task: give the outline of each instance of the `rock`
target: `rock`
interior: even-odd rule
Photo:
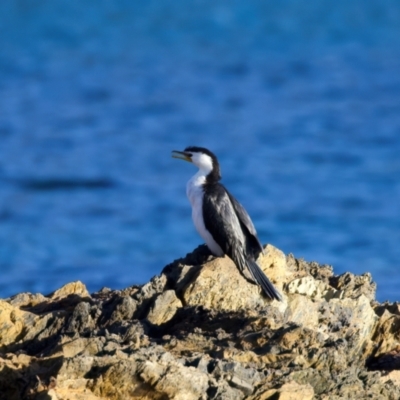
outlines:
[[[74,282],[72,282],[65,285],[59,289],[47,296],[48,297],[52,300],[57,300],[61,299],[70,295],[77,295],[83,298],[88,297],[89,299],[90,295],[88,291],[87,291],[86,287],[82,282],[78,281]]]
[[[137,302],[133,300],[130,296],[122,296],[115,301],[115,307],[112,312],[107,322],[107,326],[119,321],[131,320],[137,309]]]
[[[312,301],[309,297],[301,295],[294,295],[290,297],[288,309],[290,313],[288,320],[294,323],[301,325],[306,326],[312,329],[318,329],[319,321],[318,303]]]
[[[64,328],[63,332],[72,334],[77,333],[82,333],[86,331],[84,330],[89,330],[94,328],[94,322],[90,314],[90,303],[85,302],[78,303]]]
[[[400,385],[400,370],[396,369],[398,370],[393,370],[382,375],[381,378],[380,378],[382,382],[387,382],[391,383],[395,385]],[[396,367],[399,368],[399,366]]]
[[[11,297],[8,301],[10,305],[21,307],[33,307],[44,302],[47,300],[45,296],[39,293],[35,294],[27,293],[21,293]]]
[[[26,331],[26,324],[34,325],[35,316],[27,312],[20,310],[19,307],[15,307],[4,300],[0,300],[0,350],[4,349],[4,346],[16,342],[23,337]],[[29,318],[31,321],[28,322]]]
[[[36,400],[59,400],[59,398],[56,393],[54,389],[49,389],[51,390],[47,390],[40,393],[36,396]]]
[[[168,279],[166,275],[162,274],[160,276],[156,276],[151,279],[151,281],[143,285],[134,295],[134,299],[137,303],[137,312],[135,313],[135,317],[140,319],[145,317],[148,314],[149,308],[154,302],[155,298],[160,294],[164,292],[167,288]]]
[[[164,395],[168,398],[180,400],[188,400],[207,399],[206,394],[208,387],[208,378],[206,374],[193,367],[186,367],[172,359],[168,360],[161,357],[158,362],[150,361],[143,362],[139,369],[140,378],[151,386],[156,392]]]
[[[300,385],[294,381],[292,382],[288,382],[283,385],[278,391],[279,395],[277,398],[280,400],[312,400],[314,397],[314,390],[310,384]]]
[[[372,300],[375,298],[376,288],[376,284],[372,280],[371,274],[367,273],[360,276],[356,276],[350,273],[345,273],[341,275],[336,277],[331,277],[330,284],[338,290],[342,292],[342,297],[358,298],[363,294],[368,300]]]
[[[161,274],[142,286],[132,286],[122,290],[103,289],[90,295],[82,283],[74,281],[49,295],[22,293],[0,302],[0,400],[43,399],[99,400],[104,399],[196,399],[225,400],[248,399],[255,400],[280,399],[353,399],[356,392],[358,398],[400,399],[400,378],[397,373],[400,366],[400,305],[374,302],[375,286],[369,273],[359,276],[348,273],[335,277],[332,267],[297,259],[292,255],[286,255],[269,244],[257,262],[283,294],[284,302],[271,301],[264,297],[259,288],[246,280],[229,258],[214,258],[204,246],[165,267]]]
[[[245,395],[249,395],[254,391],[254,387],[246,381],[242,379],[235,375],[230,378],[229,382],[232,386],[237,388],[242,391]]]
[[[167,290],[157,297],[147,316],[147,318],[152,324],[156,325],[160,325],[170,320],[175,314],[178,308],[182,307],[182,302],[176,297],[175,291],[171,290]]]
[[[200,305],[210,309],[229,311],[234,311],[262,307],[264,304],[260,289],[255,285],[247,281],[240,273],[232,261],[226,257],[224,258],[217,258],[205,263],[196,278],[185,287],[183,291],[183,297],[184,303],[190,306],[195,306]]]
[[[78,355],[84,355],[89,356],[96,355],[103,351],[107,351],[105,344],[106,340],[102,337],[88,338],[84,338],[80,337],[76,339],[71,339],[67,337],[62,337],[60,342],[60,346],[62,353],[65,358],[72,358]]]
[[[400,315],[394,315],[386,309],[380,317],[376,325],[373,337],[374,349],[372,350],[374,358],[370,360],[371,368],[375,368],[376,363],[378,369],[392,369],[397,368],[396,365],[400,365],[396,355],[398,353],[400,340]],[[379,363],[381,367],[378,367]]]
[[[311,298],[321,299],[324,298],[328,300],[334,297],[340,297],[337,295],[338,291],[333,289],[322,281],[318,281],[311,276],[307,276],[301,278],[295,279],[288,284],[287,289],[289,293],[296,294],[300,294],[305,295]]]

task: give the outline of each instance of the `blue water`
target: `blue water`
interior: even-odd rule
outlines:
[[[273,2],[241,0],[230,2],[205,0],[145,1],[1,1],[0,10],[0,298],[22,291],[47,293],[72,280],[82,280],[92,292],[104,286],[119,288],[146,281],[170,262],[195,248],[201,241],[193,227],[184,184],[196,170],[191,165],[170,158],[170,151],[192,145],[210,147],[220,158],[224,182],[250,212],[262,241],[305,259],[333,265],[335,272],[371,273],[378,284],[377,299],[400,300],[400,27],[400,4],[397,0],[323,1],[318,0]]]

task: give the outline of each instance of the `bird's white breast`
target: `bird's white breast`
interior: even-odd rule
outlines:
[[[214,255],[218,256],[222,256],[225,254],[221,248],[216,242],[210,233],[206,228],[204,223],[203,212],[203,195],[204,197],[203,185],[206,179],[203,174],[198,173],[191,178],[187,183],[186,192],[192,207],[192,218],[197,231],[204,240],[210,250]]]

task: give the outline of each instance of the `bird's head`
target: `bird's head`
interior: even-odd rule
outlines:
[[[193,146],[189,146],[183,151],[172,151],[172,157],[184,160],[192,163],[198,167],[200,171],[205,174],[210,182],[212,180],[217,181],[221,178],[220,174],[220,170],[218,161],[216,157],[212,152],[205,148]]]

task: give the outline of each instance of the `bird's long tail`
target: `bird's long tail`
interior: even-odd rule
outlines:
[[[254,283],[259,285],[263,290],[267,297],[273,300],[275,299],[282,302],[282,296],[273,285],[271,282],[261,269],[254,259],[247,257],[242,250],[238,248],[233,250],[232,259],[245,278],[250,281]]]
[[[255,281],[259,284],[265,293],[270,299],[275,300],[282,301],[282,296],[277,290],[255,261],[249,260],[247,258],[246,263],[248,268]]]

